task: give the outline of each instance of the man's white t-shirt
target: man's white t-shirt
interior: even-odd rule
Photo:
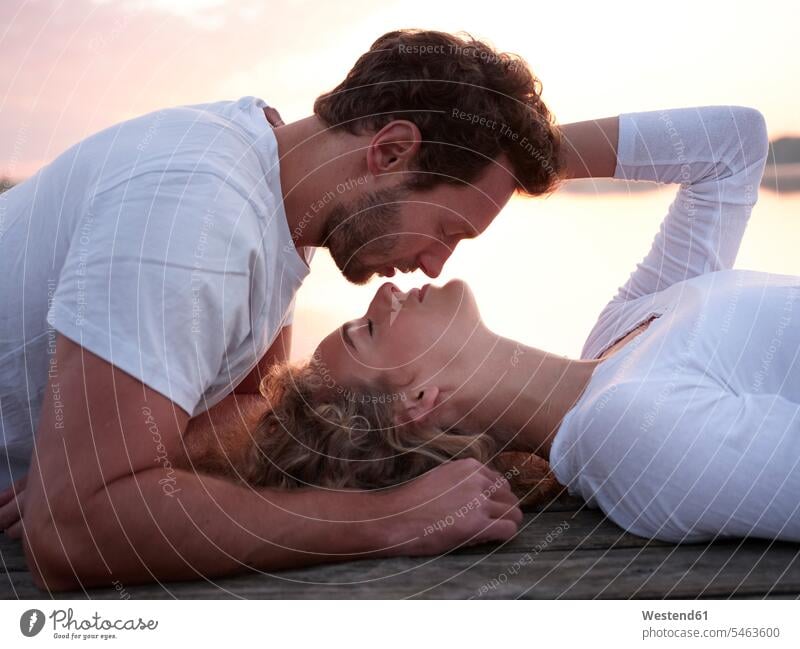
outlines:
[[[58,370],[54,356],[56,331],[163,394],[193,417],[223,399],[253,368],[282,328],[291,322],[295,293],[308,273],[311,249],[295,249],[282,203],[277,142],[263,112],[265,101],[247,96],[239,100],[165,109],[111,127],[73,146],[28,180],[0,196],[0,446],[0,488],[27,469],[45,389],[53,389],[58,408]]]

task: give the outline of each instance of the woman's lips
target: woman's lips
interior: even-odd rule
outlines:
[[[431,284],[425,284],[419,291],[419,292],[418,296],[420,304],[422,302],[428,289],[430,285]]]

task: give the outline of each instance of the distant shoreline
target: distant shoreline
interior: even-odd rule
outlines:
[[[783,138],[770,144],[770,155],[761,184],[761,188],[777,192],[785,192],[789,193],[800,192],[800,160],[795,162],[789,161],[800,155],[800,138]],[[647,181],[629,181],[606,178],[567,180],[558,192],[581,195],[602,194],[638,194],[656,190],[664,185]],[[0,194],[25,179],[13,180],[0,176]]]
[[[576,195],[611,194],[639,194],[654,191],[666,185],[648,181],[632,181],[604,178],[567,180],[558,191]],[[800,162],[791,164],[767,165],[760,185],[762,189],[780,193],[791,193],[800,192]]]

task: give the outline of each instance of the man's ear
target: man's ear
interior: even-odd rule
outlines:
[[[421,423],[427,419],[431,414],[436,405],[439,394],[439,389],[435,386],[427,386],[409,394],[407,392],[405,399],[399,401],[395,413],[395,425],[401,425],[414,422]]]
[[[416,124],[407,120],[393,120],[375,134],[368,145],[367,154],[367,164],[369,172],[374,176],[390,173],[401,173],[412,169],[412,164],[418,153],[421,145],[421,134]]]

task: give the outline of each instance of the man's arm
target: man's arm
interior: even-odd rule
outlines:
[[[266,374],[269,368],[275,364],[289,359],[291,351],[292,331],[292,325],[287,325],[281,329],[270,347],[247,377],[234,389],[234,393],[239,394],[259,394],[259,387],[261,380]]]
[[[596,120],[591,120],[561,125],[562,141],[561,153],[567,179],[594,177],[613,177],[617,162],[617,149],[619,133],[619,117],[615,116]]]
[[[270,570],[356,557],[435,553],[468,541],[505,540],[514,534],[522,516],[506,482],[491,490],[496,474],[470,460],[448,463],[407,486],[374,494],[359,492],[251,490],[223,480],[174,468],[183,456],[181,436],[190,417],[165,397],[66,338],[58,334],[54,367],[47,387],[27,486],[23,522],[25,551],[29,567],[39,587],[55,590],[106,585],[116,579],[128,583],[218,576],[235,573],[249,567]],[[483,506],[471,508],[463,518],[452,514],[488,491]],[[449,516],[455,523],[427,536],[422,530]]]

